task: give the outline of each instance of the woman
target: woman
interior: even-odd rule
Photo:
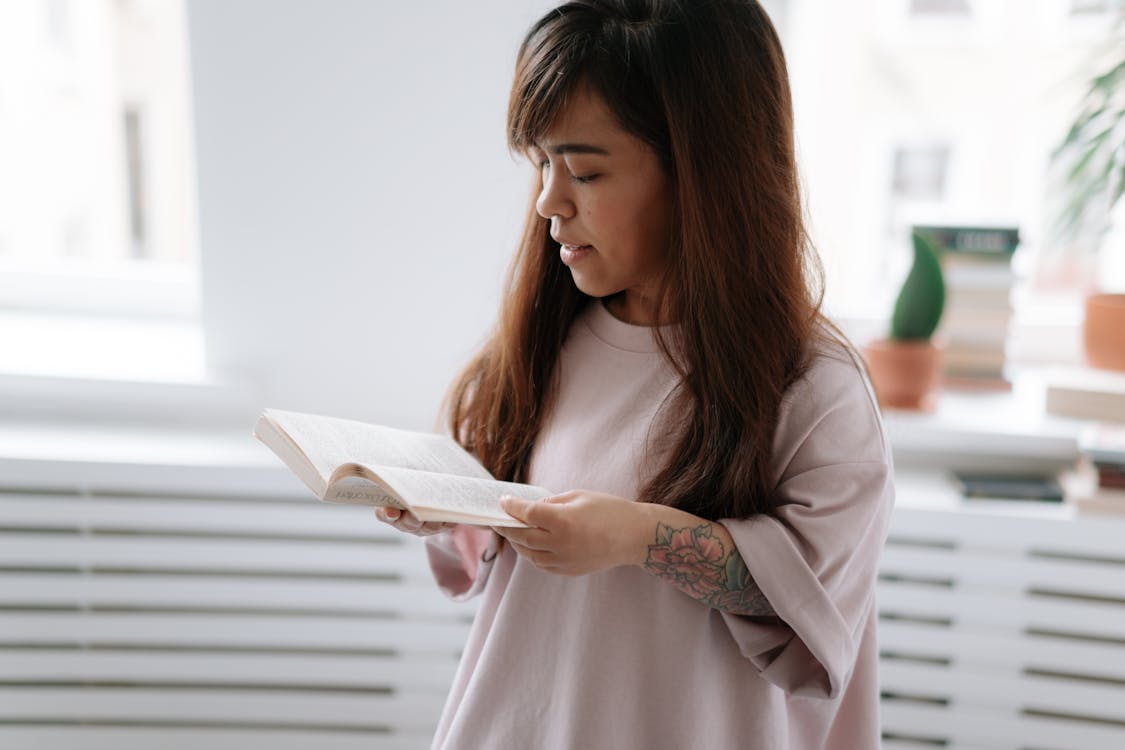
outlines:
[[[874,597],[877,564],[893,499],[890,454],[875,402],[857,357],[821,315],[812,277],[817,268],[802,225],[788,81],[779,40],[763,8],[748,0],[578,0],[550,12],[531,29],[519,52],[509,111],[509,142],[538,169],[538,189],[513,266],[497,330],[449,391],[449,423],[456,436],[495,476],[563,492],[537,504],[508,498],[503,507],[529,528],[498,529],[422,524],[411,515],[380,510],[380,519],[423,536],[437,581],[455,599],[484,596],[433,743],[438,748],[870,748],[879,746]]]

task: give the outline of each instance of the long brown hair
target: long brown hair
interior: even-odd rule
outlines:
[[[647,142],[658,153],[673,184],[676,216],[670,267],[657,295],[660,318],[678,324],[656,332],[661,350],[683,378],[672,400],[685,416],[670,457],[636,499],[670,505],[712,520],[771,512],[774,505],[769,468],[772,441],[784,392],[805,370],[815,337],[821,336],[821,269],[806,237],[798,186],[790,92],[781,44],[767,15],[754,0],[576,0],[551,11],[531,28],[519,51],[508,113],[509,146],[522,153],[551,127],[571,92],[586,84],[603,98],[624,129]],[[569,327],[589,298],[577,289],[549,234],[549,221],[536,214],[533,196],[494,334],[451,387],[447,402],[451,431],[497,478],[526,482],[530,457],[552,396],[552,376]]]

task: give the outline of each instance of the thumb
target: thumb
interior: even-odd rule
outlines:
[[[556,510],[539,501],[530,501],[510,496],[505,496],[500,500],[501,507],[512,516],[531,527],[549,529],[554,525]]]
[[[499,502],[502,509],[510,515],[519,520],[527,523],[526,517],[531,503],[519,498],[510,495],[501,497]]]

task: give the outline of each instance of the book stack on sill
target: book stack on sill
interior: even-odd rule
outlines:
[[[1080,513],[1125,515],[1125,423],[1105,423],[1093,423],[1083,432],[1080,441],[1083,465],[1078,482],[1071,488],[1070,501]]]
[[[1012,314],[1011,296],[1015,278],[1011,260],[1019,241],[1018,229],[1005,227],[915,226],[914,230],[928,238],[940,253],[946,285],[946,305],[937,334],[944,343],[943,373],[946,386],[966,390],[1010,390],[1011,384],[1004,374],[1005,351]]]
[[[1125,372],[1083,367],[1056,367],[1046,373],[1045,407],[1048,414],[1077,419],[1125,423]]]

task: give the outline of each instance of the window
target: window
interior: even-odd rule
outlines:
[[[197,258],[184,9],[182,0],[17,0],[0,4],[0,165],[0,306],[0,312],[73,312],[194,318],[197,313]]]
[[[1028,338],[1035,349],[1015,358],[1071,361],[1077,358],[1081,296],[1095,272],[1100,283],[1125,287],[1125,272],[1104,253],[1096,272],[1087,259],[1053,246],[1050,228],[1051,152],[1063,138],[1096,67],[1090,51],[1115,38],[1125,40],[1120,4],[1057,0],[942,2],[935,0],[878,0],[863,14],[846,5],[793,0],[786,44],[794,89],[799,155],[808,198],[811,232],[828,271],[827,311],[841,318],[885,320],[910,259],[909,226],[916,224],[1019,227],[1022,242],[1014,263],[1018,274],[1015,329],[1023,325],[1045,326]]]
[[[896,150],[894,156],[892,195],[896,198],[907,199],[921,199],[939,201],[944,197],[950,150],[948,145],[943,144],[925,147],[899,146]]]
[[[203,340],[198,318],[198,265],[184,0],[14,0],[0,4],[0,327],[7,346],[0,348],[0,387],[8,388],[8,378],[55,376],[103,379],[203,380]]]

